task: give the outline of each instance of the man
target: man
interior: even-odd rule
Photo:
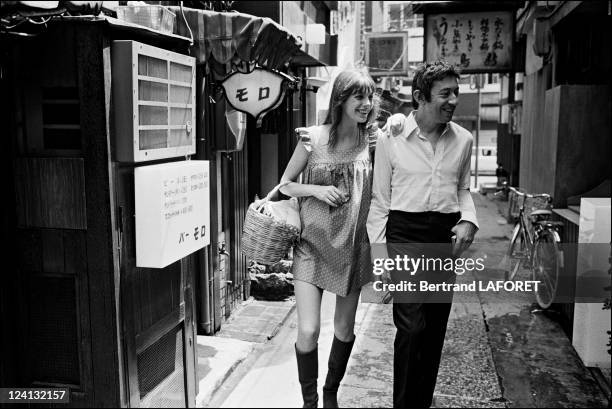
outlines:
[[[451,121],[458,99],[458,73],[455,67],[442,61],[422,66],[416,73],[412,85],[414,111],[407,117],[395,115],[389,119],[390,128],[399,131],[398,135],[383,135],[377,140],[373,181],[373,195],[367,225],[373,258],[386,257],[395,258],[405,244],[417,251],[408,253],[417,258],[422,251],[427,256],[456,257],[469,247],[478,228],[474,204],[469,191],[470,181],[470,164],[473,138],[470,132]],[[397,330],[394,348],[394,407],[429,407],[432,401],[452,298],[452,291],[443,304],[440,297],[418,298],[409,302],[400,302],[394,293],[393,318]],[[427,270],[419,277],[426,279],[436,276]],[[442,281],[454,281],[454,273],[450,273]],[[399,124],[393,123],[400,118]],[[398,279],[397,270],[394,279]]]

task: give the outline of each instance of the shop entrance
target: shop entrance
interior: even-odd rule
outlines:
[[[123,318],[126,368],[130,405],[144,407],[188,407],[190,402],[195,402],[195,359],[194,355],[193,300],[192,279],[194,271],[194,256],[190,255],[162,269],[136,267],[134,208],[134,166],[128,165],[116,168],[116,202],[120,249],[121,293],[121,312]]]

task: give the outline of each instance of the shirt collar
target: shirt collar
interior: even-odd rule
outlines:
[[[417,123],[415,118],[415,114],[416,110],[412,110],[406,120],[406,138],[408,138],[413,134],[416,129],[420,130]],[[451,122],[447,123],[441,135],[442,136],[449,130],[450,126],[450,123]]]
[[[406,122],[406,137],[409,138],[418,127],[418,125],[416,121],[414,113],[416,111],[412,111],[409,115]]]

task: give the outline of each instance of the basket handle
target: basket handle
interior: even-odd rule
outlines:
[[[262,206],[269,201],[280,188],[287,185],[293,181],[286,181],[280,183],[273,188],[264,198],[259,201],[258,202],[256,208],[257,210],[261,209]]]

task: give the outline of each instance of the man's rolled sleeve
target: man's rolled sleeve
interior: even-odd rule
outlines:
[[[372,199],[368,216],[367,225],[367,229],[370,243],[386,243],[386,225],[390,209],[391,199],[391,186],[392,168],[387,146],[387,144],[390,140],[386,133],[381,133],[378,138],[376,146],[375,158],[373,174]]]
[[[458,201],[461,214],[460,221],[467,221],[472,223],[479,229],[479,225],[477,220],[475,206],[470,192],[471,174],[471,157],[473,142],[470,141],[468,149],[463,161],[459,182],[457,187]]]

